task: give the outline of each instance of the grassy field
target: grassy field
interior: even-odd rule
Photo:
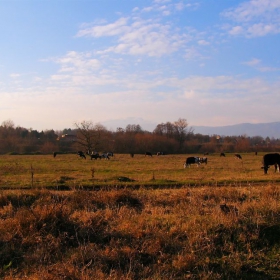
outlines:
[[[278,182],[280,178],[279,174],[274,173],[273,166],[269,171],[269,175],[264,175],[261,168],[262,164],[262,155],[255,156],[252,152],[252,154],[242,154],[242,160],[235,159],[233,154],[229,154],[225,157],[220,157],[218,154],[208,155],[208,165],[203,164],[198,167],[194,165],[189,168],[184,169],[183,165],[188,155],[173,155],[146,157],[143,155],[135,155],[134,159],[127,155],[117,154],[109,160],[93,160],[80,158],[76,155],[59,155],[55,158],[50,155],[33,155],[29,156],[13,155],[8,155],[0,156],[0,187],[5,187],[9,188],[18,187],[55,187],[66,186],[70,188],[98,186],[109,186],[132,185],[136,186],[151,185],[158,186],[169,185],[186,185],[190,186],[207,185],[235,185],[247,183],[251,184],[267,182]],[[131,182],[119,180],[120,177],[125,177],[131,180]]]
[[[148,158],[137,154],[133,159],[128,155],[117,155],[108,161],[102,160],[93,161],[80,159],[75,155],[58,155],[56,159],[50,155],[40,156],[0,156],[0,279],[80,279],[84,280],[95,279],[154,279],[280,279],[280,174],[271,169],[267,175],[263,174],[261,161],[262,155],[242,154],[243,160],[236,160],[232,154],[227,154],[224,159],[214,154],[208,156],[208,164],[184,169],[183,164],[188,155],[171,155]],[[130,178],[131,182],[118,181],[120,177]]]

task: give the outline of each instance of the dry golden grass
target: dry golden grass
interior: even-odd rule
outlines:
[[[143,155],[135,155],[134,159],[127,155],[117,154],[109,160],[90,160],[89,157],[85,160],[75,155],[66,155],[60,154],[55,158],[50,155],[34,155],[30,156],[24,155],[5,155],[0,157],[0,187],[13,188],[27,188],[31,187],[40,188],[63,188],[74,189],[83,187],[110,186],[142,186],[147,185],[160,186],[197,186],[208,185],[213,186],[217,185],[232,186],[237,186],[241,184],[253,184],[265,182],[279,182],[280,175],[271,168],[268,175],[264,175],[261,168],[262,154],[256,156],[252,153],[242,154],[243,160],[236,159],[233,154],[229,154],[225,157],[221,157],[217,154],[208,155],[208,165],[203,164],[198,167],[194,165],[189,168],[184,169],[183,165],[188,155],[171,155],[146,157]],[[119,177],[128,178],[129,180],[120,181]]]
[[[65,191],[31,190],[2,190],[0,196],[0,278],[5,279],[216,279],[279,279],[280,275],[279,265],[280,223],[280,186],[276,183],[257,186],[234,186],[218,187],[214,186],[148,189],[143,187],[137,190],[85,191],[81,190]],[[236,207],[238,211],[223,212],[219,206],[225,203],[229,206]]]
[[[279,174],[270,170],[266,176],[261,169],[261,156],[243,154],[243,161],[236,160],[232,154],[222,158],[217,155],[208,155],[208,164],[184,169],[183,164],[188,155],[172,155],[148,158],[137,154],[134,159],[126,155],[117,155],[109,161],[102,160],[94,161],[80,159],[76,155],[40,156],[0,156],[0,279],[7,279],[155,279],[280,279],[280,197]],[[119,182],[118,177],[124,177],[136,180],[132,182]]]

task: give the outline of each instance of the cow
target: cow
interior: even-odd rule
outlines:
[[[101,155],[100,157],[99,153],[95,153],[90,155],[92,161],[92,159],[98,160],[96,159],[101,159]]]
[[[242,160],[242,156],[239,154],[235,154],[235,158]]]
[[[277,166],[279,170],[280,164],[280,154],[278,153],[272,153],[268,154],[265,154],[263,157],[263,165],[262,169],[264,169],[264,174],[267,174],[268,168],[271,166],[269,165],[274,165],[275,167],[275,173],[277,170]]]
[[[192,164],[197,164],[197,166],[200,165],[201,161],[200,163],[200,158],[198,157],[188,157],[186,160],[185,164],[184,162],[184,168],[192,166],[190,165]]]
[[[57,152],[53,152],[53,157],[55,158],[57,156]]]
[[[114,157],[114,153],[112,152],[107,152],[107,155],[111,157]]]
[[[103,158],[109,160],[110,158],[108,154],[109,153],[105,153],[101,154],[100,158]]]
[[[82,158],[86,159],[86,157],[84,153],[85,152],[79,151],[76,153]]]
[[[206,165],[208,160],[207,157],[201,157],[203,158],[199,158],[199,160],[200,164],[205,163]]]
[[[145,152],[145,157],[148,156],[152,157],[152,153],[150,152]]]
[[[157,152],[157,156],[164,155],[164,152]]]
[[[221,152],[223,153],[220,153],[220,157],[225,157],[225,153]]]
[[[134,157],[134,153],[132,151],[130,154],[131,159],[132,158]]]

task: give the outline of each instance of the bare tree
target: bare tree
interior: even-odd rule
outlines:
[[[102,149],[102,138],[103,134],[106,130],[106,129],[103,125],[99,124],[94,125],[91,121],[83,121],[80,123],[75,123],[75,125],[77,129],[77,142],[80,148],[84,151],[88,152]]]
[[[15,126],[14,122],[12,120],[8,119],[8,120],[3,121],[1,125],[2,127],[7,128],[14,128]]]
[[[188,127],[188,123],[186,119],[179,118],[178,120],[174,122],[174,126],[176,130],[176,139],[178,140],[180,147],[182,147],[184,142],[185,141],[188,134],[191,133],[192,133],[192,129],[188,130],[187,127]]]

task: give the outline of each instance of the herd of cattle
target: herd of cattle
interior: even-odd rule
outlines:
[[[101,154],[97,153],[99,152],[93,152],[95,151],[89,152],[88,150],[87,155],[89,155],[91,160],[93,159],[97,160],[98,159],[103,159],[101,158],[109,160],[109,159],[111,159],[109,158],[114,156],[113,152],[105,152]],[[78,151],[77,154],[82,158],[86,159],[86,156],[84,152],[82,151]]]
[[[274,165],[275,169],[275,172],[280,170],[280,154],[278,153],[268,153],[263,156],[263,162],[262,160],[263,166],[260,168],[264,169],[264,174],[267,174],[268,170],[270,166]],[[97,152],[89,152],[89,151],[85,154],[83,151],[78,151],[77,153],[79,157],[86,159],[86,154],[89,156],[91,160],[93,159],[97,160],[98,159],[105,159],[109,160],[110,158],[114,156],[113,152],[105,152],[101,154]],[[203,164],[207,164],[208,159],[205,157],[192,156],[187,158],[184,164],[184,168],[189,167],[193,164],[199,165],[205,163]],[[242,160],[242,158],[240,154],[235,154],[235,158]],[[150,152],[145,152],[145,156],[149,156],[152,157],[152,153]],[[156,154],[157,156],[165,154],[162,152],[157,152]],[[225,153],[221,153],[219,157],[225,157]],[[57,153],[55,151],[52,156],[56,157]],[[132,158],[135,155],[132,153],[129,154]],[[203,154],[207,156],[208,153]],[[257,152],[254,154],[257,155]]]
[[[263,166],[260,168],[264,169],[264,174],[267,174],[268,170],[270,166],[274,165],[275,169],[275,172],[280,170],[280,154],[278,153],[268,153],[270,154],[265,154],[263,157],[263,162],[262,160]],[[184,162],[184,168],[192,166],[190,165],[192,164],[197,164],[197,166],[203,163],[207,164],[207,157],[188,157],[186,160],[185,164]],[[242,160],[242,158],[240,154],[235,154],[235,158]],[[225,157],[225,154],[223,153],[220,154],[221,157]],[[256,155],[258,154],[256,153],[255,153]]]

